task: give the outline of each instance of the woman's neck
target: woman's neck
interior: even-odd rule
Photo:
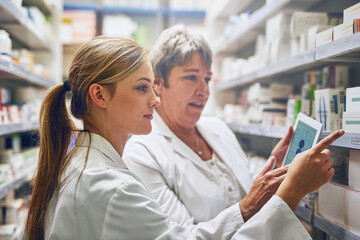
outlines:
[[[125,133],[123,134],[106,131],[106,129],[103,129],[103,131],[101,131],[92,124],[88,122],[84,122],[84,130],[91,132],[99,135],[106,139],[115,149],[119,154],[122,157],[125,145],[129,136],[129,134]]]

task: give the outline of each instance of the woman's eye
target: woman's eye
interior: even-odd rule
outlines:
[[[189,80],[196,80],[196,76],[195,75],[192,75],[184,77]]]
[[[141,86],[137,87],[137,89],[143,92],[145,92],[147,90],[148,86],[144,85],[145,86]]]
[[[211,78],[205,78],[205,82],[208,83],[211,81]]]

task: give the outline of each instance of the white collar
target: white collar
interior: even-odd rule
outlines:
[[[97,150],[106,156],[109,161],[114,164],[114,166],[127,169],[127,167],[120,155],[115,149],[110,142],[109,142],[103,137],[99,135],[94,133],[84,132],[79,132],[75,144],[76,146],[83,147],[88,147],[90,144],[90,148],[96,149]]]

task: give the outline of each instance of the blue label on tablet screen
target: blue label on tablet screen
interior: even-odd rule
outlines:
[[[290,146],[288,154],[285,160],[285,164],[284,165],[290,164],[297,154],[307,150],[311,148],[313,144],[316,134],[316,129],[308,125],[301,121],[299,121],[295,131],[293,139]]]

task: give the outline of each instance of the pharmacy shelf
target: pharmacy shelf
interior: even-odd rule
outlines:
[[[221,1],[218,1],[218,6],[213,7],[214,11],[210,16],[211,19],[215,20],[224,19],[228,19],[230,15],[238,14],[245,10],[246,8],[253,0],[244,0],[240,1],[236,0],[225,0]]]
[[[47,16],[50,16],[52,12],[50,7],[46,2],[45,4],[45,0],[23,0],[23,4],[27,6],[34,6],[38,8],[41,12]]]
[[[0,60],[0,73],[2,81],[4,80],[2,79],[11,79],[12,81],[16,81],[20,83],[23,83],[36,86],[45,87],[50,87],[56,84],[52,81],[36,75],[35,74],[24,69],[21,66],[14,62],[1,59]]]
[[[282,75],[295,73],[310,69],[327,65],[330,62],[360,62],[360,33],[357,33],[350,36],[337,40],[333,42],[299,54],[295,56],[289,57],[269,65],[256,71],[228,81],[220,82],[214,86],[214,91],[220,91],[229,90],[238,87],[243,87],[261,80],[271,78],[276,78]]]
[[[348,230],[318,215],[314,214],[313,217],[313,226],[317,228],[331,236],[335,237],[337,239],[356,240],[360,240],[360,236],[355,234]]]
[[[168,14],[169,16],[180,17],[203,18],[205,18],[206,14],[206,11],[204,10],[199,10],[183,9],[167,9],[169,10],[165,10],[165,14]]]
[[[45,34],[42,29],[38,28],[34,23],[34,22],[9,0],[0,0],[0,22],[1,28],[5,29],[10,33],[11,37],[14,37],[26,47],[30,49],[37,50],[45,50],[50,51],[52,46],[51,42]]]
[[[5,183],[2,185],[0,185],[0,199],[1,199],[6,196],[9,192],[16,189],[22,185],[27,182],[27,177],[28,176],[24,175],[20,177],[11,182],[7,183]]]
[[[264,30],[266,23],[268,19],[274,16],[283,10],[288,8],[300,10],[305,10],[312,6],[321,1],[322,0],[277,0],[265,5],[251,15],[251,16],[247,22],[242,22],[237,26],[233,28],[232,36],[222,43],[221,47],[214,49],[214,54],[223,54],[232,53],[239,50],[243,48],[255,40],[258,35]]]
[[[352,133],[345,133],[343,136],[332,143],[333,146],[343,147],[347,148],[356,149],[360,150],[360,134]],[[320,140],[331,134],[331,132],[325,132],[323,131],[320,136],[319,138]]]
[[[228,125],[233,132],[243,134],[259,136],[264,136],[274,138],[281,138],[285,135],[287,131],[287,127],[276,127],[272,126],[254,125],[256,124],[250,125],[228,124]],[[331,144],[333,146],[349,148],[356,149],[360,149],[360,134],[352,133],[345,133],[342,137],[338,139]],[[319,137],[319,141],[332,133],[323,131]]]
[[[243,87],[256,82],[263,79],[272,78],[276,78],[282,75],[294,73],[298,72],[323,65],[326,63],[320,62],[315,62],[315,50],[310,50],[303,53],[290,57],[286,58],[262,68],[256,71],[228,81],[218,83],[214,86],[214,90],[218,92],[226,90],[230,90],[236,87]]]
[[[131,7],[124,7],[116,5],[104,5],[101,10],[102,13],[106,15],[124,14],[129,15],[138,15],[155,16],[159,14],[163,14],[164,10],[162,7],[154,8]]]
[[[7,195],[10,192],[18,188],[27,182],[32,178],[37,166],[34,164],[35,165],[28,166],[26,167],[26,171],[16,178],[16,179],[12,181],[6,182],[0,185],[0,199],[1,199]]]
[[[99,6],[95,3],[85,2],[87,3],[83,3],[71,2],[73,3],[68,2],[64,2],[63,5],[63,10],[74,10],[93,11],[97,11],[99,10]]]
[[[356,33],[354,34],[337,40],[327,44],[325,44],[317,48],[315,54],[315,60],[320,61],[337,61],[356,62],[360,62],[360,33]]]
[[[299,205],[296,210],[295,214],[300,218],[310,224],[312,221],[312,210],[306,207],[302,206]]]
[[[39,129],[39,123],[37,122],[29,122],[31,123],[26,123],[8,124],[0,125],[0,136],[6,135],[23,132],[31,131],[35,131]]]

